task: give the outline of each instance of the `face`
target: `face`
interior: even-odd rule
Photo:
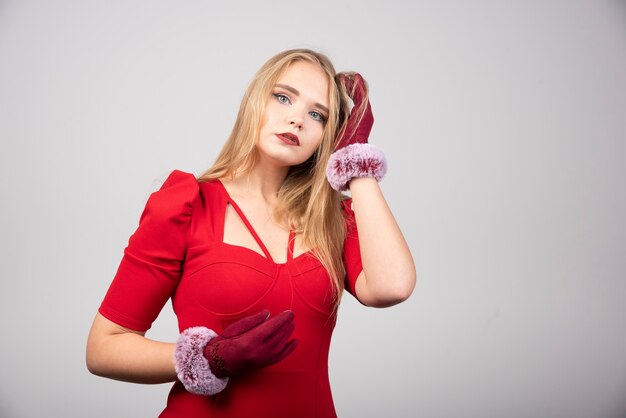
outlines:
[[[298,61],[291,64],[278,79],[267,100],[261,129],[257,144],[257,149],[260,156],[279,166],[290,166],[299,164],[307,160],[315,151],[320,144],[328,114],[329,101],[328,96],[328,80],[322,69],[317,65],[307,62]]]

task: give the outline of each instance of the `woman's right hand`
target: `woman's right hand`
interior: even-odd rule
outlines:
[[[226,327],[222,333],[209,341],[204,350],[204,355],[209,362],[211,371],[215,376],[220,378],[273,364],[283,359],[295,349],[298,343],[296,339],[289,339],[294,329],[294,312],[286,311],[270,318],[269,310],[264,310],[256,314],[242,319]]]

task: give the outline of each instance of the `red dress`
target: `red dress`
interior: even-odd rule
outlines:
[[[147,331],[170,296],[180,331],[193,326],[205,326],[219,333],[229,324],[266,308],[273,314],[289,309],[295,312],[295,330],[293,336],[300,341],[296,350],[278,364],[231,378],[225,390],[213,396],[194,395],[186,391],[179,381],[174,384],[161,417],[324,418],[336,417],[328,376],[327,362],[330,342],[336,319],[333,309],[332,290],[328,273],[310,251],[293,258],[293,233],[291,233],[287,261],[281,265],[275,262],[239,208],[218,180],[199,183],[193,175],[174,170],[159,190],[150,196],[137,229],[130,239],[117,273],[99,309],[102,315],[121,326],[140,331]],[[362,268],[354,215],[347,200],[343,206],[349,233],[344,246],[344,260],[346,267],[346,289],[353,295],[356,279]],[[227,204],[232,205],[257,241],[265,256],[245,247],[223,243],[224,220]]]

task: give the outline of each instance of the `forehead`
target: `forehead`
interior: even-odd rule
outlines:
[[[304,61],[296,61],[288,66],[278,78],[277,83],[289,85],[299,91],[301,97],[311,101],[319,103],[328,107],[328,91],[329,87],[327,75],[319,65]]]

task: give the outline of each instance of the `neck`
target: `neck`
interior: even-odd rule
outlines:
[[[234,182],[237,186],[238,191],[246,196],[259,198],[269,203],[275,202],[278,191],[287,175],[289,167],[279,167],[269,164],[265,164],[261,161],[257,161],[255,165],[250,171],[236,175]]]

